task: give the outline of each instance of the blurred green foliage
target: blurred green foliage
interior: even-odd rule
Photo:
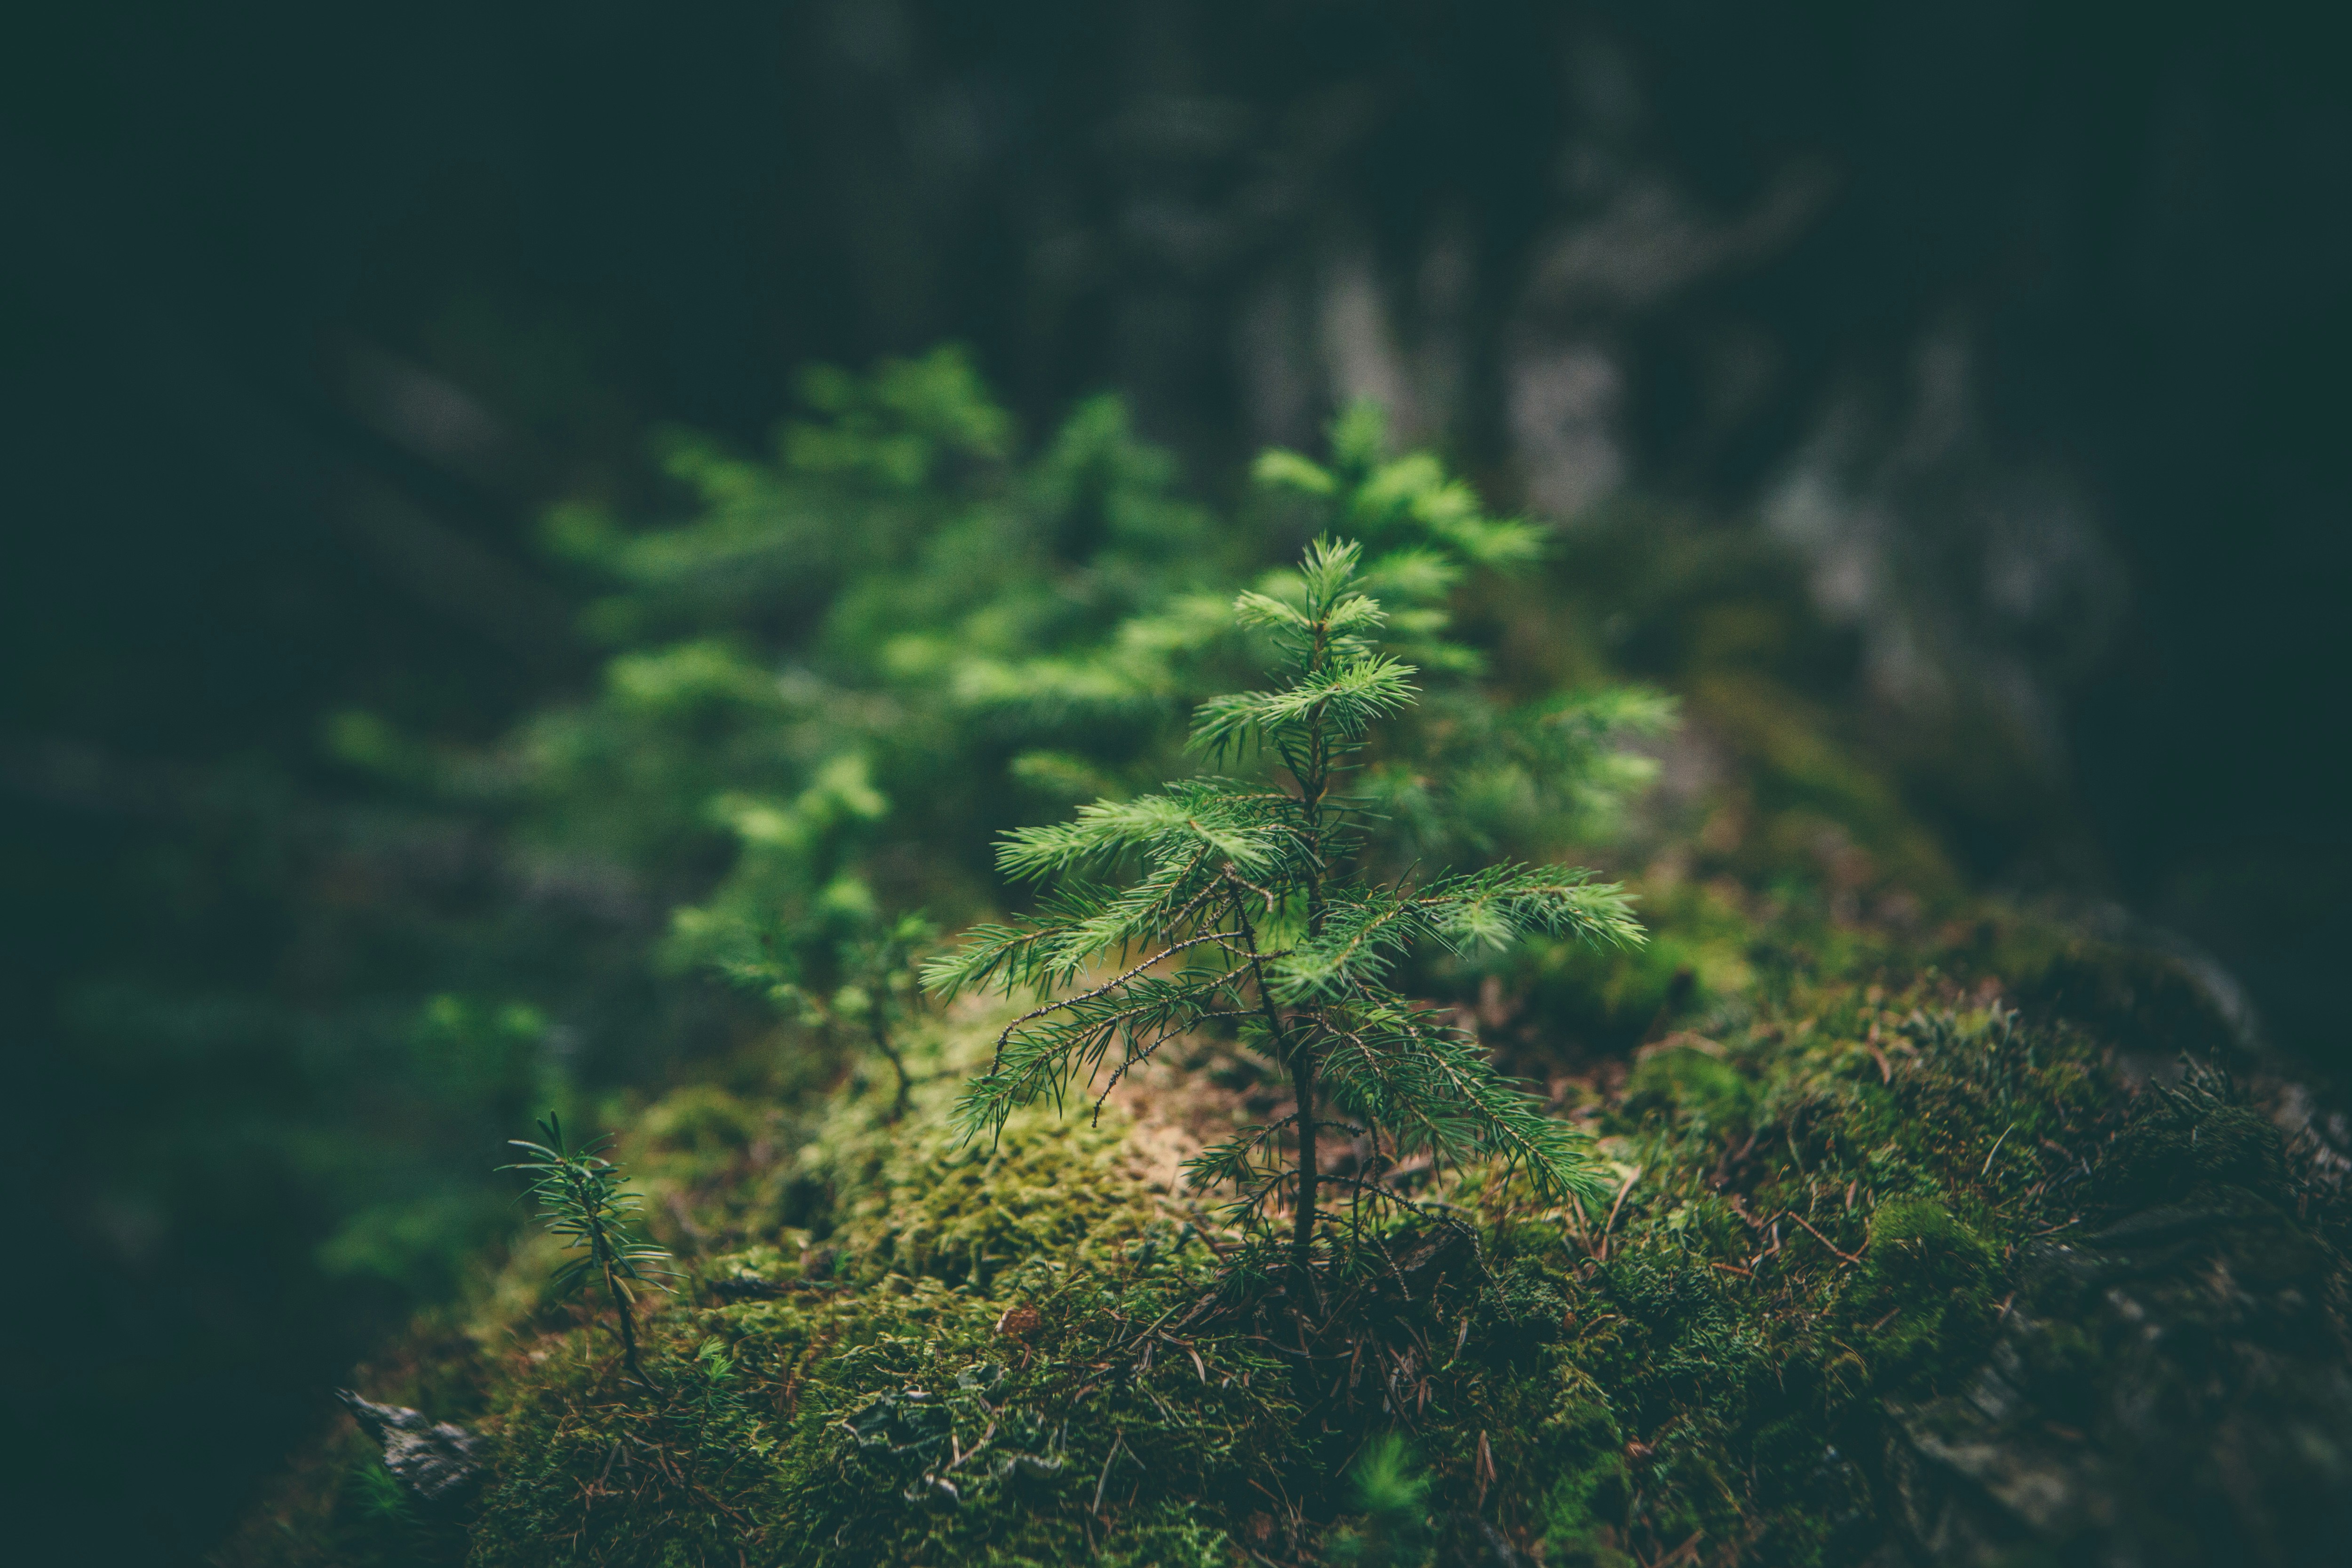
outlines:
[[[488,738],[346,710],[320,727],[333,787],[303,791],[261,770],[225,777],[153,879],[159,910],[219,884],[278,954],[262,973],[125,959],[78,990],[70,1021],[89,1071],[138,1087],[142,1136],[87,1200],[95,1225],[124,1256],[185,1280],[191,1302],[119,1377],[213,1375],[273,1355],[290,1320],[343,1347],[485,1277],[523,1217],[510,1190],[486,1175],[509,1137],[550,1110],[585,1130],[617,1128],[645,1099],[700,1079],[788,1099],[902,1057],[914,965],[930,940],[1009,901],[988,856],[1000,833],[1181,776],[1188,710],[1255,668],[1227,612],[1237,589],[1282,590],[1281,564],[1324,530],[1366,540],[1425,689],[1367,772],[1387,821],[1384,875],[1513,859],[1591,863],[1637,887],[1651,944],[1608,958],[1560,942],[1401,975],[1410,994],[1475,1009],[1507,1072],[1545,1080],[1580,1053],[1613,1050],[1782,978],[1788,950],[1756,945],[1756,921],[1788,914],[1832,963],[1859,952],[1856,921],[1929,928],[1955,905],[1957,883],[1851,705],[1852,649],[1811,619],[1792,571],[1753,540],[1675,512],[1631,506],[1566,530],[1499,519],[1433,454],[1392,451],[1372,410],[1348,413],[1318,452],[1267,454],[1235,494],[1208,505],[1109,397],[1087,401],[1034,439],[993,402],[965,355],[944,351],[857,375],[825,370],[803,378],[804,411],[758,454],[678,434],[661,443],[668,500],[647,508],[560,507],[544,529],[596,657],[572,688]],[[220,1271],[271,1281],[265,1309],[224,1299]]]
[[[327,723],[324,741],[384,812],[463,826],[491,883],[459,908],[421,910],[393,938],[414,947],[405,980],[425,994],[369,1001],[404,1049],[342,1059],[362,1090],[309,1109],[302,1132],[368,1201],[338,1215],[320,1262],[436,1294],[501,1222],[467,1152],[541,1109],[611,1121],[614,1093],[731,1059],[741,1072],[822,1078],[871,1046],[888,1057],[932,923],[954,928],[1003,901],[988,847],[1001,832],[1192,772],[1181,741],[1192,705],[1253,667],[1257,653],[1228,613],[1236,590],[1291,591],[1282,561],[1313,532],[1338,529],[1371,545],[1366,575],[1392,605],[1391,644],[1424,668],[1427,697],[1367,774],[1394,873],[1506,856],[1544,862],[1610,837],[1656,764],[1624,743],[1670,725],[1675,704],[1657,690],[1609,681],[1597,660],[1530,679],[1478,597],[1541,570],[1545,531],[1488,514],[1474,490],[1431,453],[1391,451],[1377,409],[1356,408],[1335,424],[1328,454],[1266,453],[1244,497],[1223,513],[1184,497],[1171,458],[1138,437],[1116,398],[1085,401],[1041,441],[1026,443],[961,353],[950,348],[855,375],[823,368],[803,377],[804,410],[758,456],[673,434],[661,450],[680,514],[650,526],[584,503],[555,510],[545,540],[582,588],[582,632],[603,650],[593,683],[483,746],[405,732],[382,714],[346,710]]]
[[[681,515],[655,525],[573,506],[549,522],[604,653],[595,679],[489,744],[460,744],[346,714],[329,731],[379,812],[466,822],[496,876],[407,932],[414,994],[372,1004],[394,1053],[336,1058],[358,1095],[305,1126],[354,1192],[329,1260],[474,1287],[396,1343],[373,1382],[498,1434],[502,1458],[465,1542],[421,1547],[369,1505],[369,1458],[341,1437],[289,1478],[230,1554],[234,1561],[560,1561],[593,1525],[603,1561],[724,1561],[747,1539],[784,1561],[1214,1561],[1234,1541],[1397,1563],[1539,1542],[1554,1562],[1654,1562],[1701,1542],[1769,1542],[1774,1561],[1853,1563],[1885,1539],[1888,1515],[1864,1470],[1887,1401],[1953,1402],[1998,1329],[2016,1257],[2078,1215],[2074,1188],[2116,1132],[2128,1090],[2118,1059],[2210,1015],[2168,999],[2159,1037],[2116,955],[1967,896],[1907,786],[1839,697],[1852,664],[1771,555],[1674,515],[1636,510],[1551,532],[1499,521],[1433,455],[1392,452],[1371,412],[1343,416],[1321,454],[1272,453],[1230,507],[1195,506],[1110,400],[1086,404],[1032,449],[954,352],[808,382],[809,413],[756,460],[681,437],[667,447]],[[1399,965],[1399,991],[1475,1020],[1477,1046],[1596,1135],[1614,1192],[1553,1203],[1492,1165],[1429,1175],[1476,1228],[1483,1262],[1409,1293],[1355,1376],[1307,1399],[1257,1323],[1203,1321],[1140,1350],[1212,1283],[1214,1220],[1172,1212],[1129,1103],[1094,1130],[1020,1110],[994,1144],[961,1137],[950,1107],[1004,1020],[980,1008],[926,1016],[908,981],[934,934],[1020,905],[986,858],[992,841],[1187,775],[1186,721],[1265,652],[1228,613],[1237,591],[1296,596],[1285,561],[1324,531],[1361,540],[1426,688],[1365,756],[1384,875],[1575,856],[1627,880],[1654,940],[1616,952],[1561,942]],[[544,1256],[497,1260],[471,1141],[531,1095],[615,1129],[646,1185],[648,1224],[692,1282],[646,1321],[656,1398],[624,1393],[587,1316],[544,1289]],[[1176,1121],[1261,1110],[1275,1074],[1247,1043],[1206,1031],[1166,1108]],[[2169,1172],[2230,1119],[2202,1103]],[[2029,1025],[1997,996],[2042,998]]]

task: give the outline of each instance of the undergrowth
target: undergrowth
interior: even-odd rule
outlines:
[[[2276,1130],[2252,1110],[2219,1103],[2189,1115],[2131,1090],[2139,1064],[2090,1026],[2013,1010],[1994,985],[1930,971],[1797,974],[1636,1051],[1554,1078],[1555,1105],[1597,1135],[1614,1178],[1605,1199],[1551,1202],[1500,1169],[1419,1173],[1419,1215],[1364,1215],[1360,1267],[1325,1277],[1313,1310],[1297,1314],[1232,1288],[1227,1235],[1129,1135],[1233,1111],[1208,1089],[1266,1072],[1221,1047],[1113,1102],[1100,1123],[1019,1111],[995,1143],[962,1142],[950,1122],[953,1079],[984,1051],[1000,1020],[969,1010],[908,1045],[922,1071],[907,1114],[895,1120],[896,1079],[845,1088],[799,1119],[772,1101],[698,1085],[649,1107],[623,1149],[689,1279],[642,1321],[649,1392],[635,1384],[590,1313],[528,1283],[543,1270],[526,1249],[457,1321],[428,1326],[374,1372],[376,1396],[429,1404],[494,1436],[498,1459],[463,1521],[417,1520],[361,1441],[343,1436],[299,1469],[226,1554],[227,1563],[949,1563],[1538,1561],[1547,1563],[1856,1563],[1881,1546],[1890,1528],[1876,1471],[1888,1412],[1958,1394],[1983,1360],[2018,1289],[2021,1254],[2095,1223],[2120,1183],[2150,1202],[2206,1179],[2286,1182]]]

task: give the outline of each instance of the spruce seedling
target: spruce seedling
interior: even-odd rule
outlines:
[[[876,1050],[888,1061],[895,1072],[896,1089],[889,1119],[896,1120],[907,1111],[912,1084],[904,1056],[901,1026],[920,1009],[919,954],[937,936],[936,929],[920,912],[902,916],[887,926],[840,944],[839,966],[846,981],[832,994],[827,1012],[846,1021],[861,1020]]]
[[[1351,1568],[1394,1568],[1428,1561],[1428,1517],[1432,1478],[1417,1468],[1412,1451],[1401,1436],[1391,1433],[1376,1436],[1366,1445],[1350,1468],[1357,1505],[1365,1517],[1360,1527],[1341,1532],[1327,1546],[1325,1560]]]
[[[575,1152],[566,1152],[559,1118],[553,1114],[538,1123],[545,1142],[510,1139],[511,1145],[535,1157],[499,1168],[532,1173],[530,1193],[539,1205],[544,1225],[580,1255],[565,1260],[553,1282],[559,1295],[568,1295],[591,1279],[601,1279],[616,1317],[626,1366],[637,1384],[652,1386],[640,1366],[635,1331],[633,1286],[664,1289],[656,1276],[674,1272],[664,1266],[671,1255],[632,1233],[642,1203],[638,1194],[622,1189],[623,1173],[599,1152],[608,1140],[599,1140]]]
[[[725,970],[740,983],[761,987],[777,1005],[794,1011],[803,1023],[824,1032],[829,1040],[861,1032],[894,1071],[896,1087],[887,1120],[898,1121],[908,1108],[912,1080],[905,1058],[905,1027],[921,1010],[921,955],[937,938],[937,928],[919,910],[887,921],[868,910],[851,922],[851,934],[831,942],[803,933],[798,942],[763,932],[758,960],[728,963]]]
[[[1205,1029],[1234,1028],[1288,1073],[1291,1112],[1204,1152],[1187,1166],[1196,1187],[1232,1186],[1237,1220],[1262,1226],[1285,1194],[1291,1205],[1290,1264],[1303,1281],[1312,1266],[1321,1185],[1333,1182],[1375,1200],[1406,1201],[1376,1177],[1381,1163],[1418,1151],[1454,1163],[1484,1154],[1502,1159],[1550,1197],[1599,1192],[1598,1168],[1581,1138],[1496,1072],[1475,1039],[1436,1009],[1407,1000],[1389,982],[1398,960],[1423,943],[1463,955],[1547,931],[1622,945],[1643,940],[1622,890],[1568,868],[1503,865],[1426,882],[1375,879],[1359,858],[1372,816],[1345,785],[1375,725],[1415,700],[1414,669],[1375,647],[1384,614],[1359,581],[1357,543],[1323,540],[1309,549],[1292,594],[1243,593],[1234,606],[1241,623],[1271,632],[1287,678],[1280,687],[1213,697],[1195,710],[1193,742],[1213,760],[1257,752],[1280,765],[1264,781],[1207,776],[1168,784],[1160,794],[1084,807],[1072,821],[1015,831],[1000,844],[999,863],[1007,875],[1052,883],[1040,915],[1019,924],[976,927],[961,949],[926,966],[926,982],[947,996],[971,986],[1032,994],[1038,1004],[1003,1031],[991,1067],[970,1085],[959,1107],[965,1134],[999,1133],[1016,1107],[1099,1081],[1095,1114],[1118,1081],[1171,1039]],[[1351,1177],[1321,1172],[1319,1135],[1329,1130],[1370,1140],[1372,1164]],[[1116,972],[1073,993],[1069,988],[1103,964]],[[1087,879],[1087,872],[1128,876],[1120,886]]]

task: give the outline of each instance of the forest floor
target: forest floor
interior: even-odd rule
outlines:
[[[1835,921],[1790,935],[1722,907],[1713,928],[1749,976],[1739,1001],[1624,1051],[1566,1054],[1491,993],[1478,1023],[1599,1144],[1617,1179],[1606,1204],[1549,1205],[1494,1169],[1398,1170],[1388,1177],[1421,1205],[1404,1217],[1340,1213],[1334,1256],[1308,1288],[1234,1269],[1234,1236],[1178,1166],[1219,1128],[1279,1106],[1282,1078],[1231,1044],[1205,1040],[1156,1065],[1102,1108],[1022,1113],[995,1142],[961,1141],[949,1113],[1001,1020],[967,1005],[916,1043],[912,1104],[895,1119],[888,1069],[849,1062],[831,1087],[795,1097],[747,1077],[688,1085],[643,1107],[617,1148],[683,1276],[641,1309],[648,1387],[625,1376],[608,1310],[549,1295],[550,1245],[527,1242],[356,1376],[366,1398],[465,1428],[464,1483],[427,1505],[348,1419],[303,1454],[217,1560],[224,1563],[2187,1563],[2322,1561],[2352,1522],[2352,1404],[2342,1163],[2301,1125],[2297,1092],[2253,1067],[2186,975],[2164,962],[1998,913],[1919,939]],[[1685,889],[1678,930],[1703,930],[1722,889]]]

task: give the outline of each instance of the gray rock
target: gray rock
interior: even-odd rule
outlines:
[[[488,1457],[488,1441],[453,1424],[434,1422],[417,1410],[375,1404],[347,1389],[337,1394],[362,1426],[383,1448],[385,1468],[424,1506],[436,1510],[457,1506],[478,1486]]]

